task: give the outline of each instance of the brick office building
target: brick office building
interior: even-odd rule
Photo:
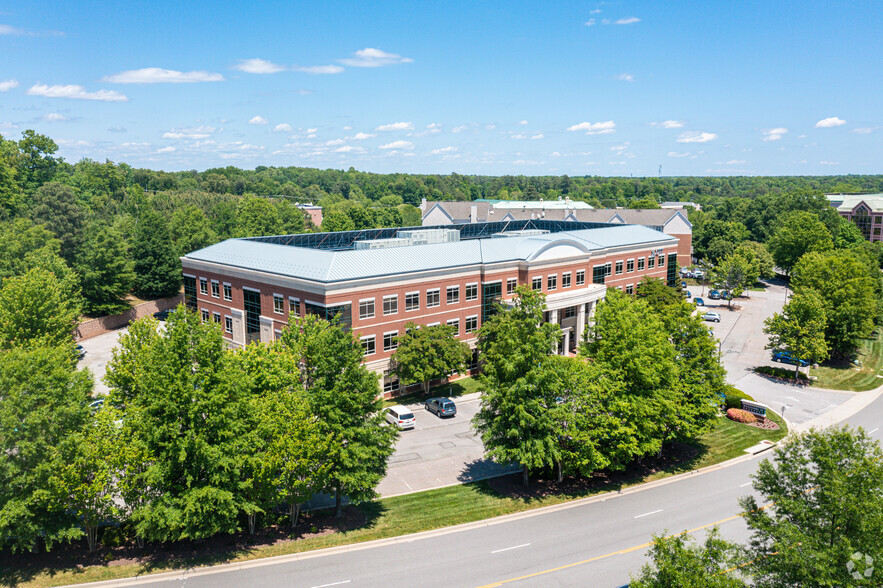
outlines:
[[[203,320],[219,322],[231,346],[276,339],[293,315],[314,314],[330,319],[335,316],[361,340],[368,368],[384,375],[396,346],[395,339],[409,321],[424,325],[445,323],[454,327],[460,339],[474,345],[478,329],[498,302],[510,301],[518,284],[540,290],[546,294],[547,320],[561,325],[562,337],[559,352],[574,352],[586,324],[607,288],[619,288],[630,294],[645,275],[664,279],[673,286],[677,280],[678,239],[644,226],[529,220],[440,227],[417,227],[406,229],[383,229],[228,240],[182,256],[186,305],[200,312]],[[396,382],[384,377],[384,393],[396,392]]]

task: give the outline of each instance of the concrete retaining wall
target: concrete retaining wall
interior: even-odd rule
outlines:
[[[74,333],[76,340],[88,339],[125,326],[135,320],[162,310],[173,309],[183,302],[183,295],[179,294],[173,297],[163,298],[135,305],[129,310],[123,313],[84,321],[77,327]]]

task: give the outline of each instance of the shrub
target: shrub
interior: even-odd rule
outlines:
[[[757,421],[756,417],[752,413],[739,409],[733,408],[727,409],[727,417],[734,421],[747,424],[750,423],[754,423]]]
[[[735,396],[726,395],[725,400],[725,405],[727,409],[741,409],[742,404],[742,398]]]
[[[794,369],[786,369],[778,367],[764,366],[757,366],[754,371],[757,373],[779,378],[794,380]],[[803,372],[798,372],[798,380],[806,381],[807,377]]]
[[[733,397],[754,401],[754,398],[750,395],[740,390],[734,386],[730,384],[726,384],[723,391],[728,397],[732,396]]]

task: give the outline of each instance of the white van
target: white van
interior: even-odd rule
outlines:
[[[386,409],[386,420],[401,429],[410,429],[414,428],[416,420],[413,412],[409,409],[401,405],[397,405]]]

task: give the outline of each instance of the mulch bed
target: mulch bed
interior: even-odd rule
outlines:
[[[769,419],[765,419],[763,422],[759,421],[752,423],[742,423],[750,426],[767,430],[777,430],[781,427],[776,423]]]

